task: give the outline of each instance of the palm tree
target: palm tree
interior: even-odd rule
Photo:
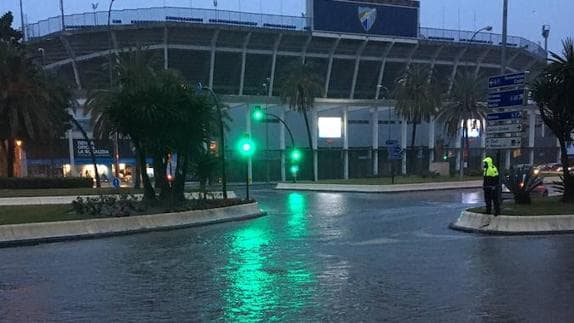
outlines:
[[[122,133],[130,138],[135,149],[137,162],[145,169],[146,161],[146,154],[150,154],[149,145],[144,143],[145,131],[152,131],[148,128],[153,125],[155,119],[160,117],[160,112],[151,104],[144,102],[149,96],[156,78],[152,56],[145,54],[138,49],[125,55],[118,57],[119,63],[114,65],[119,81],[119,87],[108,89],[99,89],[91,92],[85,106],[92,116],[95,137],[108,139],[117,133]],[[141,171],[142,180],[144,189],[144,200],[154,200],[156,195],[147,172]],[[156,181],[165,179],[155,171]],[[154,156],[155,161],[163,158]]]
[[[308,117],[308,113],[313,109],[315,98],[322,95],[322,82],[319,76],[314,70],[310,63],[304,63],[297,61],[290,65],[289,70],[282,81],[282,85],[280,91],[280,95],[283,102],[288,103],[290,109],[297,111],[303,115],[305,122],[307,133],[309,149],[313,153],[312,137]],[[313,168],[313,178],[316,178],[315,170]]]
[[[16,139],[34,140],[38,141],[51,135],[56,135],[55,130],[63,130],[68,121],[66,110],[70,102],[59,102],[58,93],[53,91],[56,82],[54,77],[44,73],[26,57],[23,49],[6,42],[0,40],[0,118],[2,124],[0,128],[0,141],[7,141],[7,177],[14,177],[15,145]]]
[[[571,134],[574,130],[574,39],[569,38],[563,41],[563,49],[562,56],[556,53],[551,53],[550,63],[538,77],[532,86],[533,99],[537,102],[541,116],[546,125],[550,128],[559,140],[561,152],[561,159],[563,170],[564,193],[563,198],[564,202],[574,203],[574,177],[569,170],[569,160],[567,152],[567,147],[571,140]]]
[[[421,122],[430,122],[431,118],[436,114],[441,105],[440,91],[436,80],[430,77],[430,69],[416,65],[412,65],[407,68],[404,74],[399,77],[397,81],[397,86],[392,93],[396,101],[396,113],[407,121],[412,124],[412,131],[411,146],[414,154],[414,149],[416,141],[417,127]]]
[[[465,71],[457,75],[451,94],[446,103],[439,113],[438,117],[444,124],[446,133],[450,136],[456,136],[462,125],[463,135],[463,143],[462,148],[467,152],[469,148],[469,123],[484,119],[486,106],[485,103],[486,93],[485,80],[474,72]],[[461,153],[461,162],[460,173],[462,177],[464,173],[464,154]]]

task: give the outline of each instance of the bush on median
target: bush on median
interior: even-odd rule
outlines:
[[[42,189],[65,188],[93,188],[93,178],[49,178],[35,177],[13,178],[0,177],[0,189]]]

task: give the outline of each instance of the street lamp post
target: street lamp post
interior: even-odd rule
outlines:
[[[467,148],[466,149],[466,154],[468,157],[469,151],[469,147],[465,147],[464,141],[465,131],[468,132],[468,120],[463,120],[462,128],[463,130],[461,138],[461,143],[460,141],[461,146],[460,163],[459,167],[460,167],[459,175],[462,179],[463,175],[464,177],[465,155],[462,151],[463,147]],[[465,49],[465,51],[467,51],[470,45],[474,40],[479,33],[485,31],[489,31],[489,32],[493,30],[493,27],[489,25],[479,29],[476,31],[474,33],[470,39]]]
[[[544,39],[544,48],[546,56],[548,56],[548,40],[550,33],[550,25],[543,25],[542,28],[542,35]]]
[[[199,81],[197,88],[200,90],[206,90],[211,96],[215,102],[216,107],[219,126],[220,145],[219,146],[220,161],[222,184],[223,198],[227,200],[227,179],[226,175],[225,154],[225,126],[223,121],[223,117],[222,108],[220,103],[219,98],[215,93],[210,87],[206,87]]]
[[[94,25],[94,26],[98,26],[97,25],[96,10],[99,4],[100,3],[92,3],[91,6],[93,11]]]
[[[27,39],[27,33],[25,24],[24,19],[24,14],[22,0],[19,1],[20,11],[21,24],[23,40],[26,41]]]
[[[111,18],[111,13],[113,4],[116,0],[110,0],[110,4],[109,4],[107,24],[108,29],[109,45],[109,70],[110,90],[113,86],[113,78],[112,57],[112,51],[113,43],[112,39]],[[119,135],[116,131],[114,138],[114,176],[119,179]],[[95,20],[95,9],[97,8],[97,4],[92,4],[94,11],[94,22]]]
[[[62,31],[65,31],[66,28],[65,27],[64,10],[64,5],[63,0],[60,0],[61,19],[62,27]]]

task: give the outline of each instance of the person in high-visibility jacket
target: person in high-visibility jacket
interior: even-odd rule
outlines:
[[[499,173],[497,167],[495,166],[491,157],[487,157],[483,160],[484,166],[484,182],[483,180],[484,197],[486,205],[486,212],[491,215],[492,209],[493,204],[494,206],[494,215],[496,216],[500,214],[500,197],[499,199],[500,190]]]

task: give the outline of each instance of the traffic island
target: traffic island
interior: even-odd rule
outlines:
[[[77,220],[32,223],[0,225],[0,247],[4,247],[28,245],[50,242],[96,238],[156,231],[178,229],[220,223],[246,220],[264,216],[265,212],[260,209],[257,202],[218,208],[171,213],[153,214],[124,217],[104,218]]]
[[[447,190],[474,189],[482,187],[482,180],[478,180],[474,177],[460,179],[456,177],[433,178],[403,177],[397,177],[397,183],[392,185],[389,178],[380,178],[366,179],[321,181],[317,182],[277,183],[276,190],[316,191],[331,192],[379,193],[395,193],[424,191]]]
[[[557,234],[574,233],[574,217],[572,206],[566,205],[562,205],[564,214],[547,214],[559,212],[558,208],[551,209],[545,214],[540,210],[538,215],[533,215],[532,211],[522,213],[530,215],[519,215],[516,209],[510,211],[511,215],[505,215],[495,216],[478,212],[478,209],[472,209],[463,211],[457,221],[448,225],[451,229],[465,232],[496,235],[540,235]]]

